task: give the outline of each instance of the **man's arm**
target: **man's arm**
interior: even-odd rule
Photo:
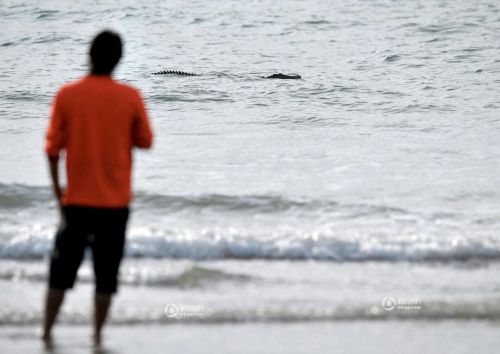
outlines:
[[[133,146],[140,148],[147,149],[151,148],[152,144],[153,136],[151,128],[142,97],[137,93],[136,99],[136,103],[137,111],[136,115],[132,129],[133,129]]]
[[[50,112],[50,116],[46,133],[44,148],[46,154],[48,158],[53,191],[57,200],[59,206],[61,206],[61,197],[63,193],[59,181],[58,163],[60,151],[66,146],[67,135],[66,124],[62,112],[61,95],[61,91],[59,91],[53,101]]]
[[[59,205],[60,207],[61,205],[62,189],[61,189],[59,181],[59,174],[58,169],[59,155],[53,156],[48,155],[48,159],[50,167],[50,172],[53,192],[56,198]]]

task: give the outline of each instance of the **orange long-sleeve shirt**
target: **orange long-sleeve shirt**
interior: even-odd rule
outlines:
[[[109,76],[88,75],[81,79],[63,86],[57,93],[53,101],[44,147],[48,156],[58,156],[61,150],[66,149],[66,163],[67,185],[61,201],[63,205],[76,205],[98,207],[123,207],[129,204],[131,197],[131,172],[132,162],[131,151],[132,147],[149,148],[152,143],[152,133],[143,101],[137,90],[130,86],[116,82]]]

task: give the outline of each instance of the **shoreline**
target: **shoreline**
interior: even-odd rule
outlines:
[[[206,325],[202,324],[138,325],[112,325],[105,328],[103,346],[97,350],[91,346],[90,326],[76,325],[59,325],[54,328],[54,346],[50,349],[45,348],[42,341],[37,337],[37,326],[0,326],[0,347],[4,353],[115,353],[180,353],[263,353],[353,353],[415,354],[426,353],[493,353],[500,345],[499,322],[470,320],[472,321],[384,321],[362,321],[327,323],[320,322],[298,323],[270,323],[214,324]]]

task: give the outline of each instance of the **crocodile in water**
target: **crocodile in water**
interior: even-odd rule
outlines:
[[[152,73],[154,75],[169,75],[188,76],[203,76],[200,74],[198,74],[180,71],[168,70],[162,70],[164,71],[160,71]],[[296,74],[285,74],[279,73],[277,74],[273,74],[269,76],[262,78],[273,79],[301,79],[301,76]]]

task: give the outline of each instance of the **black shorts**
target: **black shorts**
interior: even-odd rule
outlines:
[[[55,289],[65,289],[72,288],[80,265],[82,261],[86,247],[90,247],[92,253],[96,287],[96,292],[109,294],[117,292],[118,278],[118,272],[124,250],[126,226],[129,214],[129,208],[99,208],[75,206],[65,206],[62,211],[63,215],[62,222],[55,236],[55,242],[50,264],[49,287]]]

